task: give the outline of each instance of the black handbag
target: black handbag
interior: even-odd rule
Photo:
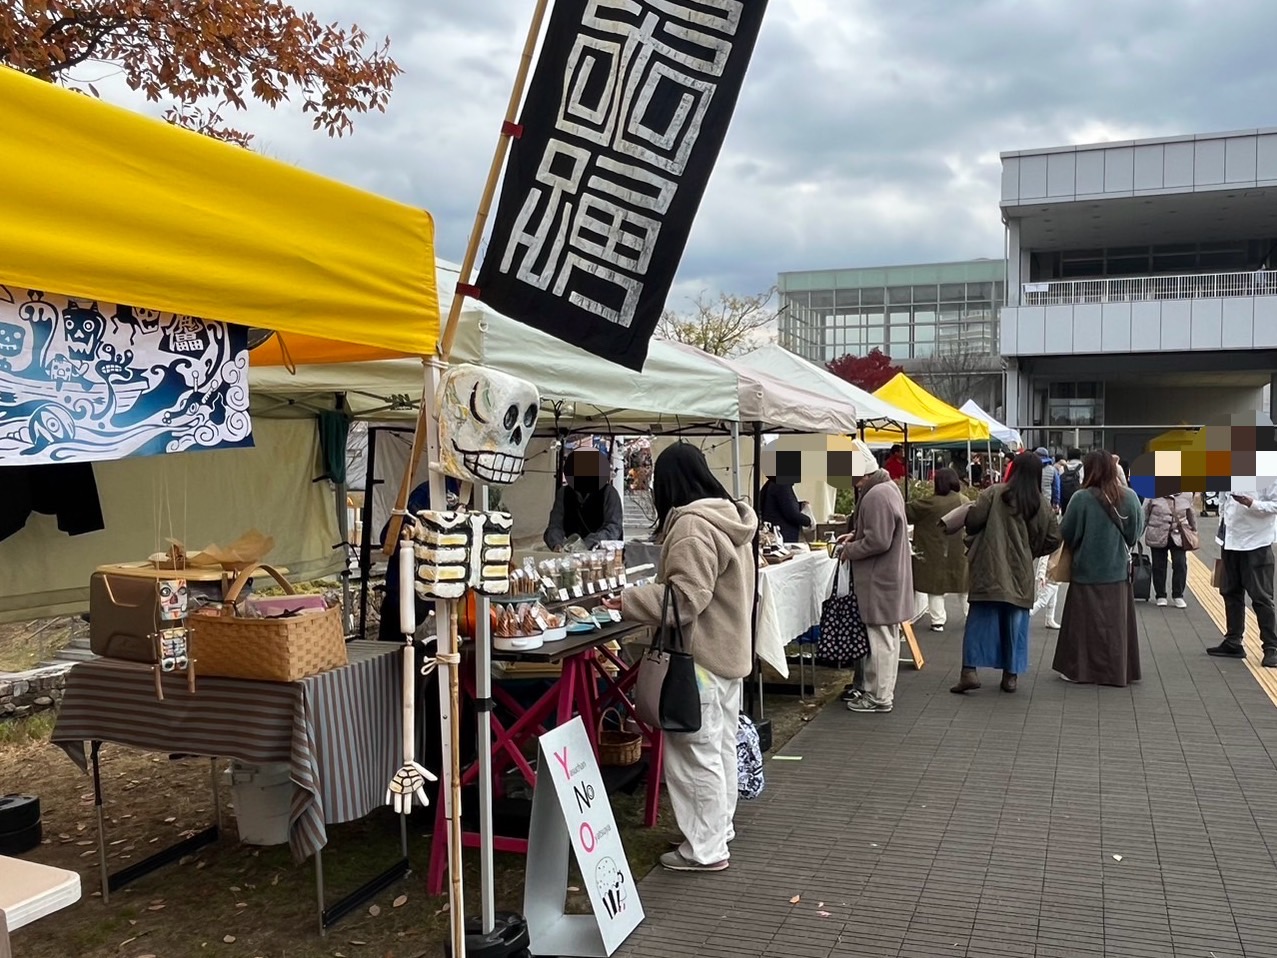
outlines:
[[[848,595],[842,596],[837,595],[842,564],[834,575],[831,595],[823,602],[820,623],[820,636],[816,652],[820,659],[838,662],[853,662],[866,656],[871,652],[867,628],[861,616],[853,582],[849,583]]]
[[[693,658],[687,650],[676,596],[671,586],[666,584],[662,606],[661,625],[655,628],[651,645],[640,663],[634,698],[638,718],[648,726],[667,732],[694,733],[701,729],[701,700]]]

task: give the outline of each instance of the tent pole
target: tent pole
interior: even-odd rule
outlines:
[[[367,609],[369,594],[369,581],[372,563],[371,558],[372,546],[371,542],[372,506],[375,481],[375,457],[377,429],[370,428],[367,432],[368,440],[367,460],[364,487],[364,500],[361,512],[361,517],[363,532],[359,546],[359,566],[361,578],[360,591],[360,609],[358,634],[361,639],[366,639]]]
[[[342,557],[341,588],[341,600],[343,633],[349,636],[353,630],[354,622],[352,603],[350,560],[350,520],[348,504],[349,486],[343,470],[343,480],[339,483],[334,483],[334,491],[337,509],[338,530],[340,539],[339,549]],[[335,406],[337,412],[346,412],[346,398],[344,393],[335,393]],[[344,459],[346,455],[346,449],[342,449]]]
[[[481,926],[483,936],[491,935],[495,927],[495,884],[493,815],[494,785],[492,777],[491,727],[492,691],[491,642],[488,598],[476,595],[474,666],[475,672],[478,732],[480,868]],[[490,502],[488,485],[478,485],[475,490],[477,509],[488,512]]]
[[[972,454],[972,450],[970,437],[968,437],[967,444],[967,477],[968,485],[972,484],[973,475]]]
[[[759,597],[759,588],[761,572],[761,517],[754,538],[754,549],[755,583],[753,603],[753,613],[751,617],[751,668],[757,682],[750,681],[747,693],[747,709],[756,723],[761,722],[764,716],[763,691],[763,676],[758,664],[757,652]],[[761,422],[754,422],[753,427],[754,460],[752,472],[753,504],[757,505],[761,490],[760,466],[761,462],[762,440]]]
[[[903,440],[904,454],[907,467],[905,478],[904,493],[904,497],[907,504],[909,501],[909,482],[910,476],[913,470],[913,461],[910,455],[909,430],[908,423],[903,424]]]
[[[549,0],[536,0],[531,22],[512,89],[501,131],[462,262],[450,309],[441,334],[438,353],[445,365],[450,357],[455,340],[464,301],[468,292],[471,276],[509,145]],[[428,413],[434,397],[432,393],[423,397],[416,425],[412,450],[399,493],[387,540],[393,548],[385,554],[390,555],[398,539],[412,478],[418,468],[424,447],[424,434]]]
[[[741,467],[740,444],[740,423],[732,422],[732,441],[731,458],[732,478],[732,493],[734,498],[738,500],[741,498],[741,480],[740,473]]]

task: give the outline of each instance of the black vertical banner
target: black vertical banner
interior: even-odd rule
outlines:
[[[517,138],[513,141],[489,244],[476,282],[479,299],[498,311],[622,366],[640,371],[682,256],[695,216],[728,129],[766,8],[766,0],[556,0],[544,45],[524,102]]]

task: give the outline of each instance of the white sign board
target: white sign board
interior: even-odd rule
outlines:
[[[609,958],[643,920],[645,916],[586,728],[579,716],[541,736],[528,847],[524,913],[528,923],[532,955],[571,958]],[[594,910],[591,916],[565,914],[569,846],[573,851]]]

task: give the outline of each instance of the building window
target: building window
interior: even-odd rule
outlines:
[[[845,289],[835,290],[835,306],[839,308],[850,307],[857,307],[860,303],[859,290],[853,289],[847,290]]]
[[[862,305],[884,305],[884,289],[881,287],[873,287],[860,289],[860,301]]]
[[[889,303],[902,303],[907,304],[912,301],[912,287],[893,287],[886,290]]]

